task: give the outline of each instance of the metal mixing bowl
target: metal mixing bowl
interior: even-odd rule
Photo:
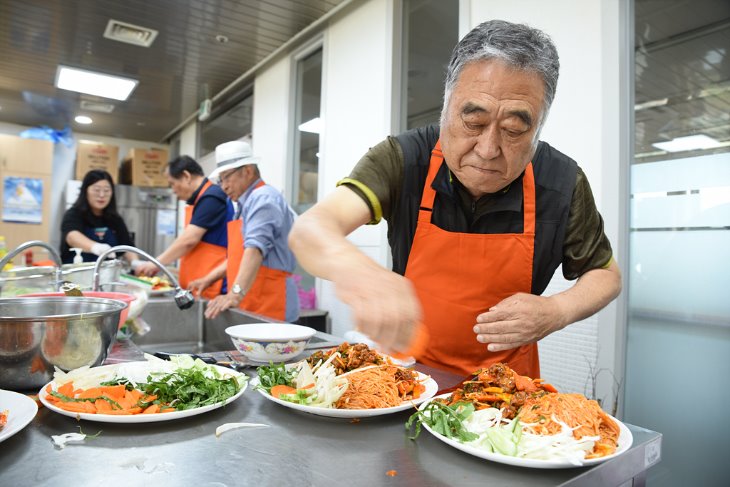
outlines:
[[[115,340],[120,314],[127,305],[121,301],[101,298],[71,297],[0,298],[0,389],[21,390],[38,389],[53,378],[54,366],[66,371],[86,365],[91,366],[100,365],[105,359]]]
[[[0,297],[7,298],[23,294],[38,292],[48,292],[57,290],[55,268],[50,266],[44,266],[40,267],[15,267],[9,270],[0,272]]]

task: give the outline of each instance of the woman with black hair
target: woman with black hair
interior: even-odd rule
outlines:
[[[70,248],[81,248],[83,260],[88,262],[96,261],[97,257],[110,248],[117,245],[134,245],[126,225],[117,211],[112,175],[103,170],[91,170],[84,176],[77,200],[66,212],[63,217],[61,227],[62,234],[61,245],[61,255],[63,263],[72,263],[75,254]],[[136,258],[136,254],[127,252],[124,256],[130,263]]]

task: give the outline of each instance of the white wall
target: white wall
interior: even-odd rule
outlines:
[[[253,118],[252,127],[252,147],[255,155],[261,157],[262,161],[259,165],[262,177],[266,183],[286,193],[290,182],[289,174],[288,149],[290,142],[290,85],[291,59],[285,56],[257,75],[254,86]]]
[[[369,0],[331,25],[325,36],[324,49],[322,117],[324,124],[320,150],[319,199],[333,190],[337,182],[348,174],[364,153],[387,136],[391,129],[391,51],[393,3],[386,0]],[[387,265],[389,252],[386,237],[386,225],[382,223],[376,226],[366,226],[355,231],[349,238],[365,253],[382,265]],[[332,320],[332,333],[340,335],[352,328],[349,310],[335,297],[333,286],[329,282],[318,280],[318,307],[329,310]]]
[[[131,148],[158,148],[169,149],[168,145],[163,145],[152,142],[103,136],[77,132],[73,132],[73,144],[70,148],[61,143],[56,143],[54,146],[52,186],[51,191],[52,204],[50,228],[50,244],[55,247],[60,247],[60,225],[65,206],[65,192],[66,182],[75,178],[75,169],[76,147],[77,141],[86,140],[118,146],[120,160],[125,157]],[[0,122],[0,133],[16,135],[31,127]]]
[[[472,28],[484,20],[497,19],[525,23],[549,33],[555,43],[560,57],[561,69],[556,96],[541,138],[577,161],[590,181],[596,202],[605,222],[605,229],[614,249],[614,255],[625,270],[626,257],[621,254],[622,242],[618,241],[623,222],[624,207],[619,191],[621,176],[621,121],[620,78],[622,71],[620,64],[620,0],[607,0],[600,2],[588,2],[580,0],[552,0],[548,7],[543,0],[521,0],[517,2],[503,2],[470,0],[468,9],[469,19],[465,27]],[[607,369],[599,378],[597,397],[611,400],[613,382],[610,374],[621,377],[624,331],[618,302],[614,302],[595,316],[551,336],[541,342],[542,374],[562,388],[582,392],[591,370]],[[561,291],[571,285],[558,273],[548,289],[547,294]]]

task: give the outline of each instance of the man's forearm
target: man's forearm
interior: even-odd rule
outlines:
[[[299,217],[297,223],[289,236],[289,245],[294,252],[300,265],[308,272],[314,275],[330,281],[337,281],[337,277],[344,272],[350,272],[352,268],[375,266],[380,266],[344,237],[353,229],[342,229],[334,221],[318,211],[315,207]]]
[[[252,287],[260,267],[263,261],[263,257],[261,251],[257,248],[254,247],[244,248],[244,253],[240,264],[236,279],[234,283],[228,283],[229,291],[236,282],[242,289],[244,293],[247,293]]]
[[[622,287],[620,271],[616,262],[612,259],[609,266],[604,269],[594,269],[583,274],[572,288],[550,297],[560,310],[561,321],[556,324],[556,331],[570,324],[584,319],[598,312],[619,295]]]

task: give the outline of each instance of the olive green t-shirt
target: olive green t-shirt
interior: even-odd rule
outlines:
[[[612,257],[611,245],[603,230],[603,220],[596,207],[589,183],[582,170],[578,168],[563,245],[562,271],[566,279],[576,279],[589,270],[607,267]],[[372,217],[371,224],[376,224],[383,218],[391,225],[398,225],[398,215],[393,214],[393,209],[399,200],[404,171],[404,158],[402,149],[395,137],[389,137],[369,150],[356,165],[349,176],[337,183],[346,185],[358,194],[370,206]],[[459,197],[462,209],[470,221],[476,221],[489,212],[497,202],[493,195],[485,195],[474,202],[471,196],[452,174],[451,177]]]

